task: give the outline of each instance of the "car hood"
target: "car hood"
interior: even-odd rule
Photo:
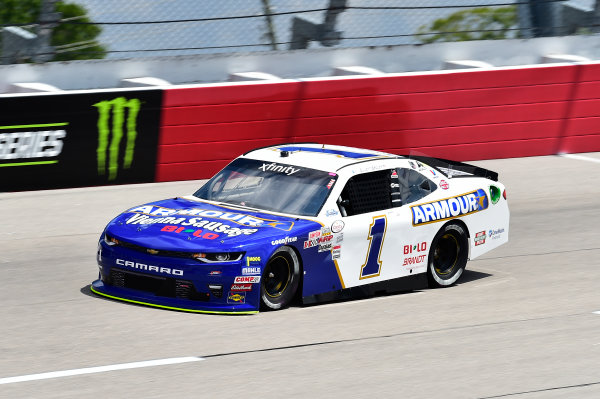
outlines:
[[[275,245],[298,241],[309,231],[321,228],[321,224],[310,220],[277,215],[249,210],[226,205],[216,205],[201,201],[194,201],[183,198],[173,198],[141,205],[125,211],[109,223],[105,232],[119,240],[154,249],[188,251],[207,250],[240,249],[252,244],[269,242]]]

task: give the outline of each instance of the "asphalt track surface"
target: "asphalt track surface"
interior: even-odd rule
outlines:
[[[600,398],[600,245],[597,234],[600,223],[600,153],[588,153],[577,159],[556,156],[474,162],[498,172],[506,185],[511,209],[510,243],[470,263],[461,283],[453,287],[291,309],[248,316],[225,316],[184,313],[127,304],[91,295],[88,284],[98,276],[95,255],[98,236],[110,218],[127,208],[142,202],[192,193],[200,182],[183,182],[0,194],[0,398],[161,398],[188,397],[227,398],[254,397],[300,398],[358,397],[423,398]]]

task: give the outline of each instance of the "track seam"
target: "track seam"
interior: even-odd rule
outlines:
[[[518,392],[491,396],[479,397],[476,399],[491,399],[505,397],[520,395],[526,395],[532,393],[546,392],[549,391],[567,389],[583,387],[596,385],[600,384],[600,381],[596,382],[586,383],[581,384],[564,386],[548,388],[528,391]]]
[[[206,359],[239,355],[244,354],[267,352],[302,348],[309,347],[348,343],[389,338],[404,336],[433,333],[458,330],[473,328],[486,327],[507,324],[521,323],[526,322],[578,316],[590,314],[588,312],[578,313],[563,315],[513,320],[485,323],[436,329],[417,331],[410,331],[393,334],[356,338],[337,340],[317,342],[284,346],[251,350],[221,353],[209,355],[202,355],[201,357]]]
[[[488,257],[477,259],[471,260],[473,262],[496,259],[503,259],[523,257],[536,256],[541,256],[555,254],[560,254],[577,252],[584,251],[593,251],[600,250],[600,247],[593,248],[586,248],[570,250],[558,251],[549,252],[541,253],[523,254],[515,255],[509,255],[497,257]]]

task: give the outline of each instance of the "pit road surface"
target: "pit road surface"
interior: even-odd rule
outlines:
[[[506,187],[512,216],[509,243],[469,263],[460,284],[454,287],[284,310],[249,316],[223,316],[183,313],[127,304],[93,296],[88,285],[98,274],[95,258],[97,240],[106,223],[118,213],[137,204],[194,192],[200,182],[182,182],[0,194],[0,398],[83,398],[266,397],[289,398],[344,397],[435,398],[600,398],[600,243],[597,237],[600,226],[600,153],[589,153],[577,158],[555,156],[472,162],[498,172]],[[43,379],[35,374],[174,358],[173,363],[75,375],[52,374]],[[32,380],[9,379],[26,376]]]

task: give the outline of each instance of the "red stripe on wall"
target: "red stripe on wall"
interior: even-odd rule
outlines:
[[[527,86],[516,88],[504,88],[461,90],[446,92],[419,93],[353,97],[340,97],[324,99],[308,99],[302,102],[300,109],[300,116],[305,117],[397,112],[410,111],[436,110],[519,104],[566,101],[570,92],[571,84],[554,84],[545,86]]]
[[[576,135],[568,136],[564,137],[560,144],[559,152],[568,153],[586,152],[597,151],[600,149],[599,142],[600,144],[600,134],[593,134],[595,135],[574,136]]]
[[[158,182],[186,180],[193,180],[207,178],[215,174],[227,165],[232,160],[229,159],[225,160],[208,161],[196,162],[191,162],[162,165],[157,171],[156,180]]]
[[[163,113],[163,125],[167,126],[186,125],[213,123],[226,123],[246,121],[260,121],[264,120],[290,118],[294,101],[276,101],[274,102],[263,102],[236,104],[232,104],[201,106],[195,106],[175,107],[166,109]]]
[[[205,105],[216,104],[234,104],[248,102],[250,103],[258,101],[266,102],[271,101],[294,100],[298,98],[299,82],[281,82],[279,83],[260,83],[256,84],[248,83],[235,83],[208,85],[203,87],[183,88],[177,88],[165,90],[163,100],[163,105],[166,110],[172,107]]]
[[[275,120],[225,123],[197,125],[173,126],[163,126],[160,141],[160,145],[193,143],[202,142],[211,142],[264,139],[271,138],[280,138],[284,139],[290,135],[288,133],[291,120],[287,120]]]
[[[239,155],[252,149],[259,147],[274,145],[283,142],[279,139],[262,139],[260,140],[234,141],[229,141],[206,143],[199,143],[166,145],[160,147],[160,158],[162,163],[170,163],[193,162],[209,160],[218,160],[227,159],[232,160],[231,154],[234,153]]]
[[[158,181],[206,178],[221,168],[230,160],[251,148],[293,141],[309,141],[369,148],[397,153],[411,151],[457,160],[469,160],[553,154],[558,148],[584,148],[588,151],[600,151],[600,130],[597,126],[600,110],[600,63],[487,70],[417,73],[371,77],[348,77],[274,83],[236,83],[169,89],[165,91],[157,170]]]

